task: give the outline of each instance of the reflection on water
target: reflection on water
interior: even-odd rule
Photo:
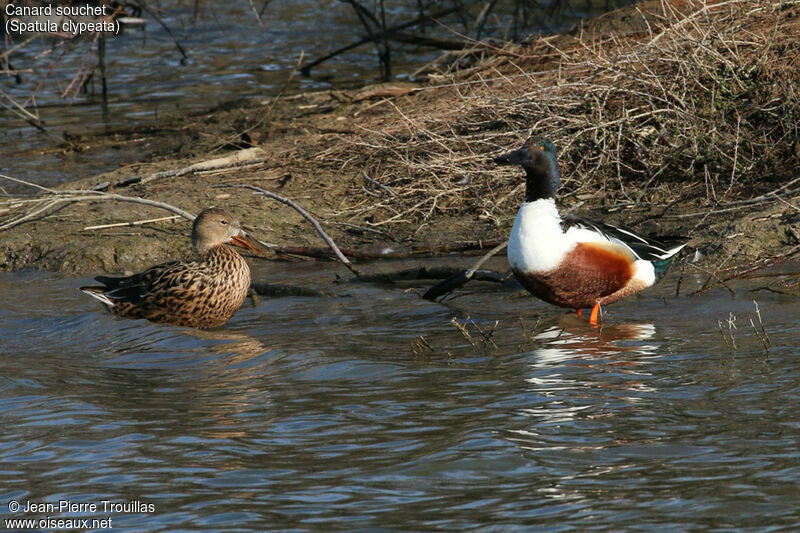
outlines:
[[[598,328],[588,324],[585,320],[570,314],[560,318],[559,324],[533,338],[544,344],[532,350],[536,358],[531,365],[531,375],[525,380],[531,384],[530,390],[550,400],[545,404],[519,411],[532,420],[531,427],[512,431],[515,440],[522,448],[536,450],[553,447],[554,443],[547,440],[548,428],[587,419],[594,419],[596,415],[587,416],[594,405],[590,403],[564,403],[559,398],[564,392],[593,386],[617,389],[617,400],[634,404],[640,400],[639,392],[652,392],[648,386],[640,377],[649,375],[641,359],[656,355],[659,348],[658,344],[646,343],[657,334],[654,324],[603,324]],[[575,367],[593,372],[610,371],[628,379],[612,386],[577,375],[570,371]],[[588,442],[580,450],[593,449],[592,444]]]
[[[755,308],[744,289],[735,300],[725,291],[698,298],[662,298],[674,291],[674,280],[610,308],[600,329],[559,309],[480,283],[448,306],[423,301],[412,292],[368,286],[326,286],[337,267],[308,264],[281,274],[281,265],[260,267],[259,280],[314,285],[349,297],[264,299],[259,307],[242,309],[224,330],[205,332],[113,318],[76,290],[85,281],[42,275],[3,275],[0,280],[0,419],[0,500],[142,501],[155,504],[156,511],[115,514],[113,525],[150,531],[390,528],[404,530],[537,527],[544,530],[626,530],[632,524],[659,530],[797,528],[797,487],[800,470],[800,372],[796,299],[758,293],[759,305],[774,346],[767,354],[753,332],[744,327]],[[484,330],[499,320],[492,345],[471,344],[449,321],[468,315]],[[716,320],[739,315],[736,353],[721,340]],[[415,355],[411,343],[422,336],[431,350]]]

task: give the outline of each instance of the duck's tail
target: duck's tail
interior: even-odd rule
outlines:
[[[658,255],[658,258],[652,261],[655,274],[657,280],[661,279],[667,271],[673,260],[675,255],[689,243],[685,242],[681,244],[665,251],[665,253]]]
[[[105,291],[109,288],[105,287],[88,286],[84,287],[79,287],[81,291],[96,299],[108,307],[111,308],[115,306],[115,303],[106,296]]]

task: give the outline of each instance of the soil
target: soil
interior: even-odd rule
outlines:
[[[630,48],[651,37],[649,28],[664,16],[647,10],[661,1],[612,12],[571,34],[460,56],[452,54],[418,75],[425,80],[417,84],[386,84],[349,91],[328,91],[230,103],[201,113],[169,116],[157,124],[83,136],[72,136],[56,149],[65,153],[120,150],[120,168],[100,175],[82,178],[56,188],[62,190],[84,190],[108,182],[108,192],[165,202],[195,214],[212,204],[229,207],[262,242],[303,246],[323,246],[314,229],[292,209],[245,189],[214,188],[218,185],[252,184],[290,198],[312,213],[340,246],[374,252],[390,249],[401,254],[417,247],[492,241],[506,237],[522,195],[520,171],[495,168],[490,157],[514,148],[530,133],[530,123],[523,126],[506,116],[478,117],[471,113],[481,88],[476,79],[505,76],[522,65],[498,60],[545,44],[553,50],[578,50],[602,42],[608,47]],[[562,158],[564,209],[647,233],[691,236],[689,256],[705,269],[742,265],[792,252],[800,242],[800,193],[773,198],[769,191],[787,192],[798,173],[800,134],[795,133],[774,176],[766,183],[743,182],[721,204],[706,191],[710,185],[693,178],[681,181],[667,171],[638,194],[620,173],[619,186],[578,181],[569,171],[575,158]],[[79,274],[130,271],[190,254],[190,222],[182,218],[137,226],[90,229],[86,227],[170,216],[164,209],[103,199],[58,204],[18,226],[0,231],[0,270],[36,269]],[[226,157],[244,149],[264,160],[251,166],[159,178],[143,184],[117,185],[134,177],[187,167],[197,162]],[[523,64],[531,72],[558,68],[559,54],[539,55]],[[0,225],[31,210],[30,203],[0,205]],[[491,98],[518,98],[512,83],[491,84]],[[796,66],[799,45],[785,52],[787,69]],[[799,30],[800,8],[793,6],[785,17]],[[673,2],[674,9],[692,11],[693,2]],[[793,97],[798,98],[800,86],[792,79]],[[422,146],[439,155],[428,159]]]

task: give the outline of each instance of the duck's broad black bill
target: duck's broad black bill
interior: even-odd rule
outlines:
[[[528,149],[524,146],[509,153],[493,158],[493,163],[500,165],[520,165],[529,158]]]

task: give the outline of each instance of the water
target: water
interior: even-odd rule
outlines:
[[[0,417],[0,514],[5,518],[65,517],[57,512],[11,515],[5,502],[143,502],[155,510],[76,513],[73,517],[113,518],[113,528],[151,531],[226,530],[400,530],[575,531],[787,531],[800,529],[800,366],[796,299],[738,286],[736,298],[723,289],[698,297],[674,297],[675,276],[643,295],[611,306],[600,331],[558,309],[498,287],[477,284],[446,305],[427,302],[401,288],[331,284],[338,266],[313,263],[287,270],[285,264],[257,265],[258,280],[318,287],[350,296],[329,299],[301,298],[263,299],[260,306],[243,308],[223,330],[208,332],[115,319],[76,290],[88,281],[45,274],[7,274],[0,276]],[[752,298],[756,297],[772,346],[767,353],[747,320],[758,322]],[[469,315],[486,334],[499,322],[488,344],[471,322],[467,327],[475,347],[449,321]],[[735,351],[724,343],[718,325],[735,314]],[[701,279],[684,279],[682,293],[698,287]]]

